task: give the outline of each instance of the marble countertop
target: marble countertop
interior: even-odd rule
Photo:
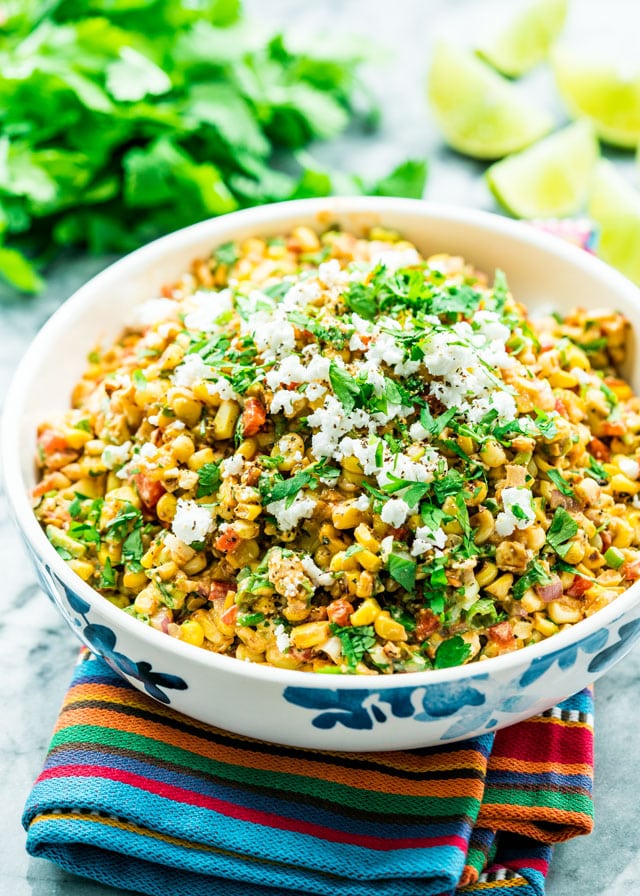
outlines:
[[[462,158],[444,148],[426,110],[423,84],[430,49],[437,34],[476,34],[476,29],[505,15],[512,0],[394,0],[323,0],[311,6],[296,0],[251,1],[245,5],[271,24],[287,24],[323,32],[330,43],[337,32],[362,34],[371,46],[386,48],[385,58],[370,69],[368,80],[381,101],[383,116],[380,132],[374,137],[350,133],[332,144],[313,151],[319,162],[373,177],[407,156],[430,158],[430,178],[425,198],[492,209],[494,205],[481,177],[484,166]],[[3,500],[0,504],[0,565],[5,583],[0,632],[0,658],[5,684],[0,742],[0,776],[4,809],[0,815],[0,891],[19,896],[116,896],[123,892],[68,875],[45,861],[28,858],[19,816],[30,787],[41,767],[49,739],[77,652],[78,644],[40,589]],[[640,768],[635,755],[635,738],[640,735],[640,650],[636,650],[598,682],[596,690],[596,737],[595,832],[556,848],[548,883],[548,896],[622,896],[635,891],[640,874],[640,836],[637,829]],[[73,258],[57,261],[50,273],[45,294],[31,299],[0,298],[0,395],[4,395],[12,372],[31,338],[64,298],[112,259]],[[599,32],[603,4],[590,0],[574,1],[574,15],[569,28],[588,37]],[[640,30],[640,7],[625,0],[608,0],[605,15],[637,34]],[[527,79],[524,88],[540,96],[553,97],[548,73],[541,71]],[[619,163],[631,169],[631,162],[618,159]]]

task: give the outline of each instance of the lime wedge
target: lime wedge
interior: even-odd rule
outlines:
[[[510,77],[519,77],[527,72],[546,59],[550,49],[561,31],[566,18],[568,4],[567,0],[537,0],[532,4],[521,11],[504,29],[478,48],[478,53],[500,72]]]
[[[595,168],[588,208],[589,215],[599,227],[599,244],[598,253],[600,257],[618,269],[640,286],[640,193],[632,188],[626,180],[617,172],[612,163],[601,160]]]
[[[588,122],[583,121],[572,124],[522,151],[494,164],[486,173],[488,184],[499,202],[513,215],[524,218],[564,217],[574,214],[582,208],[587,198],[593,167],[599,155],[599,146],[592,127]]]
[[[558,46],[552,54],[553,66],[558,88],[570,113],[576,117],[587,117],[592,121],[599,136],[606,142],[620,147],[633,148],[640,143],[640,64],[633,75],[625,75],[612,63],[595,61],[584,54],[568,48]]]
[[[518,88],[503,78],[471,52],[448,44],[439,44],[435,50],[428,80],[428,95],[434,116],[450,146],[462,153],[478,159],[496,159],[524,148],[551,130],[552,122],[548,113],[531,103]]]

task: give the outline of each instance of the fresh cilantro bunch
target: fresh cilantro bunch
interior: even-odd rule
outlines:
[[[362,50],[343,50],[318,39],[311,48],[295,47],[282,34],[269,34],[244,18],[239,0],[23,0],[6,4],[0,29],[0,276],[21,291],[35,292],[43,285],[38,271],[61,247],[80,246],[95,252],[127,251],[148,240],[201,219],[259,203],[339,192],[370,192],[387,195],[422,195],[426,171],[424,162],[405,162],[378,184],[366,186],[358,177],[333,176],[316,168],[300,151],[315,139],[330,139],[344,129],[354,115]]]

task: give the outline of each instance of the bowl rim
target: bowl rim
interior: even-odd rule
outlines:
[[[4,471],[4,484],[11,513],[28,546],[69,590],[78,594],[117,633],[120,628],[143,648],[165,652],[174,672],[182,661],[234,676],[289,686],[346,690],[363,689],[370,680],[369,689],[382,690],[457,682],[504,673],[577,644],[596,631],[606,627],[640,601],[640,579],[602,610],[541,642],[482,662],[431,670],[364,677],[360,675],[335,675],[286,669],[244,662],[182,642],[139,622],[108,601],[100,593],[77,576],[53,548],[36,519],[21,470],[18,434],[23,405],[33,385],[28,372],[39,353],[54,344],[57,336],[92,300],[94,295],[163,255],[184,249],[203,238],[211,239],[212,247],[238,228],[251,224],[259,235],[262,226],[272,226],[282,219],[339,216],[347,214],[405,214],[472,226],[531,245],[596,277],[611,291],[623,296],[640,311],[640,291],[629,279],[585,251],[526,223],[481,210],[420,200],[386,197],[333,197],[295,200],[255,207],[208,219],[159,238],[122,257],[88,280],[57,308],[31,341],[14,373],[6,397],[0,433],[0,457]]]

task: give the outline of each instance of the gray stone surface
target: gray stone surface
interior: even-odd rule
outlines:
[[[293,0],[250,0],[247,6],[269,23],[291,24],[305,31],[320,30],[332,46],[341,34],[361,34],[370,47],[386,48],[384,58],[369,68],[368,81],[382,102],[382,128],[374,139],[351,133],[330,146],[314,148],[314,155],[320,162],[371,176],[382,173],[394,162],[408,156],[429,156],[431,171],[426,198],[492,209],[494,204],[480,177],[485,166],[463,159],[443,147],[426,109],[423,85],[430,47],[438,34],[464,38],[500,20],[514,4],[509,0],[322,0],[312,5]],[[0,508],[0,567],[4,584],[0,622],[0,664],[5,682],[0,731],[0,775],[3,803],[0,818],[0,892],[22,896],[114,896],[122,892],[74,877],[43,861],[28,858],[19,816],[33,779],[37,776],[77,652],[77,643],[39,588],[3,502]],[[548,884],[548,896],[626,896],[640,891],[640,836],[638,832],[638,794],[640,790],[640,767],[634,754],[639,733],[640,651],[635,651],[598,683],[596,694],[596,826],[593,835],[557,847]],[[65,259],[52,269],[46,294],[36,299],[0,300],[0,392],[3,396],[13,369],[31,338],[58,304],[91,275],[107,263],[108,259]],[[623,40],[640,34],[640,7],[631,0],[598,3],[593,0],[574,0],[569,33],[587,42],[605,34],[613,41],[616,27]],[[547,73],[537,71],[524,83],[524,89],[539,97],[552,96]],[[549,100],[560,121],[562,113],[557,101]],[[631,171],[631,162],[622,159],[622,165]]]

